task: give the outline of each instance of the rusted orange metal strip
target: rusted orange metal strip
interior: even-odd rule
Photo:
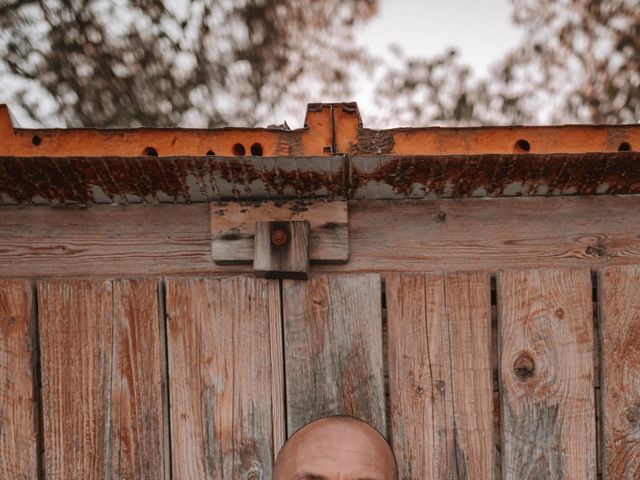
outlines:
[[[622,125],[618,126],[590,125],[450,128],[438,127],[373,130],[364,127],[356,103],[340,103],[336,104],[309,104],[303,128],[294,130],[274,128],[166,129],[149,128],[129,129],[22,129],[13,125],[7,105],[0,105],[0,156],[125,156],[129,157],[146,156],[321,156],[339,153],[355,155],[429,155],[533,153],[565,153],[610,152],[640,150],[640,125]]]
[[[156,128],[121,129],[18,129],[13,123],[7,105],[0,105],[0,156],[16,156],[20,157],[35,156],[60,157],[79,156],[119,156],[124,157],[159,156],[319,156],[332,154],[333,132],[331,105],[314,104],[309,106],[305,119],[305,127],[291,131],[283,128],[238,128],[230,127],[212,129]]]

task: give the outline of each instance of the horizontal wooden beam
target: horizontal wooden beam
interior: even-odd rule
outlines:
[[[443,271],[476,270],[495,271],[508,268],[559,267],[575,266],[595,269],[607,265],[640,264],[640,195],[618,196],[502,198],[492,199],[382,200],[349,201],[350,259],[343,265],[311,265],[310,271]],[[211,252],[210,210],[207,204],[185,205],[129,205],[55,208],[47,207],[1,207],[0,213],[0,277],[105,275],[213,274],[251,270],[251,266],[221,266],[214,263]]]

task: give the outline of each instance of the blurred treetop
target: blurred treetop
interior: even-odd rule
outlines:
[[[440,124],[455,125],[533,123],[539,122],[634,123],[640,119],[640,0],[512,0],[514,22],[525,30],[524,41],[501,60],[486,78],[474,78],[468,66],[461,63],[454,49],[432,58],[410,58],[397,51],[400,67],[374,61],[372,54],[355,43],[355,29],[377,13],[378,0],[173,0],[0,0],[0,83],[13,85],[11,98],[2,99],[20,106],[33,122],[48,124],[55,120],[69,126],[187,126],[264,125],[276,112],[299,114],[300,106],[308,101],[350,97],[356,73],[382,69],[375,96],[381,124]]]

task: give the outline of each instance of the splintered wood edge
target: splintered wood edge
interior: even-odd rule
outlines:
[[[315,263],[346,263],[349,255],[348,210],[347,200],[320,199],[314,200],[235,202],[211,202],[210,207],[212,250],[213,261],[220,264],[243,263],[251,263],[254,257],[255,224],[259,221],[286,221],[307,220],[310,226],[309,249],[309,260]]]

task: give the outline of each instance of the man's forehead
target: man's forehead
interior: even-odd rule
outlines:
[[[310,472],[302,472],[294,475],[290,480],[329,480],[329,478],[323,475]],[[374,476],[358,476],[352,479],[355,480],[380,480],[378,476],[372,477]]]

